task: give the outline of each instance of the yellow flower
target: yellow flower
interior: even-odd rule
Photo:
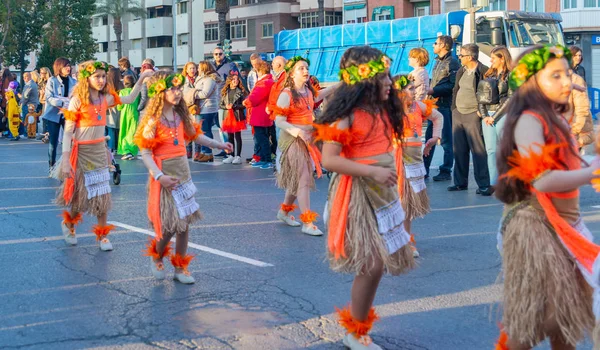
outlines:
[[[86,71],[90,73],[94,73],[96,70],[96,69],[93,64],[91,64],[86,67]]]
[[[182,82],[179,76],[177,75],[175,75],[172,80],[172,82],[171,80],[172,85],[176,87],[181,85],[182,83]]]
[[[345,70],[342,72],[342,76],[343,80],[346,84],[350,84],[351,83],[350,74],[346,71]]]
[[[166,89],[166,85],[164,81],[160,81],[155,84],[155,89],[156,93],[160,93]]]
[[[369,78],[369,74],[371,73],[371,69],[368,64],[360,64],[358,67],[358,73],[361,78],[365,79]]]
[[[562,58],[564,54],[563,50],[555,46],[550,48],[549,47],[549,52],[553,54],[556,58]]]
[[[526,80],[529,73],[529,71],[526,64],[522,63],[518,65],[513,71],[514,76],[519,80],[523,81]]]
[[[391,67],[391,61],[389,57],[385,56],[383,56],[381,60],[385,68],[388,69]]]

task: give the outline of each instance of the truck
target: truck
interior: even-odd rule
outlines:
[[[509,50],[513,58],[529,47],[536,44],[565,44],[560,23],[562,19],[558,13],[536,13],[517,11],[504,11],[474,12],[474,20],[467,11],[453,11],[445,14],[381,21],[281,31],[274,36],[275,54],[288,58],[299,55],[310,59],[311,63],[310,70],[324,86],[338,81],[339,62],[344,51],[353,46],[368,45],[379,49],[392,59],[391,73],[407,73],[412,70],[408,65],[408,53],[412,48],[423,47],[428,51],[431,59],[426,68],[431,72],[434,64],[433,44],[439,35],[450,35],[454,39],[455,47],[452,51],[453,55],[457,54],[461,45],[473,42],[477,44],[480,50],[479,61],[490,67],[490,53],[493,47],[504,44]],[[473,22],[476,30],[472,36]]]

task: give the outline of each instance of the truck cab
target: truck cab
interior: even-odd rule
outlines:
[[[513,58],[517,57],[529,47],[539,44],[559,44],[564,45],[564,38],[560,24],[562,20],[560,14],[526,12],[518,11],[475,12],[475,21],[476,31],[475,42],[480,50],[479,60],[489,68],[491,51],[495,46],[503,45],[508,48]],[[450,32],[460,31],[462,35],[462,44],[471,43],[471,25],[470,14],[465,14],[463,29],[456,28]]]

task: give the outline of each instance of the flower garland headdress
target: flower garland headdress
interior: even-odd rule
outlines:
[[[284,68],[287,74],[293,67],[294,67],[296,63],[300,61],[305,61],[309,67],[310,65],[310,60],[301,56],[295,56],[290,59],[287,62]]]
[[[561,45],[546,45],[525,55],[519,60],[518,64],[511,72],[509,78],[509,85],[512,90],[515,90],[522,85],[532,76],[544,68],[550,58],[566,58],[570,67],[572,55],[569,49]]]
[[[96,61],[87,65],[79,74],[79,78],[85,79],[88,78],[95,73],[97,69],[101,69],[107,72],[108,72],[109,68],[109,66],[106,62]]]
[[[164,91],[170,88],[174,87],[178,87],[183,84],[184,78],[181,74],[171,74],[165,78],[157,81],[151,85],[148,89],[148,97],[151,98]]]
[[[411,81],[411,80],[408,75],[400,75],[396,80],[394,83],[395,88],[398,90],[403,90]]]
[[[340,80],[344,82],[349,85],[353,85],[366,79],[369,79],[380,73],[384,72],[391,67],[391,59],[383,54],[382,56],[375,60],[372,60],[366,63],[360,64],[357,66],[351,66],[340,70],[339,73]]]

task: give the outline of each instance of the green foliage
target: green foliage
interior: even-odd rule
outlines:
[[[5,65],[13,65],[19,68],[23,71],[29,63],[27,56],[38,47],[40,34],[42,33],[43,17],[38,14],[44,10],[46,0],[6,0],[11,9],[11,13],[8,19],[10,22],[7,33],[6,40],[3,45],[2,56]]]

